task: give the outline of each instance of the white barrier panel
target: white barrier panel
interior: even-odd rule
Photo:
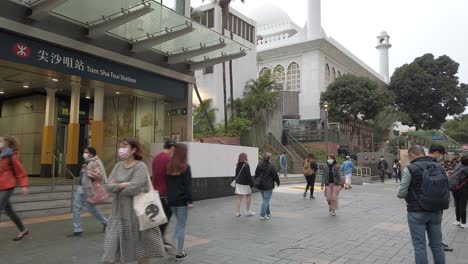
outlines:
[[[194,142],[185,143],[188,147],[188,161],[192,170],[192,178],[225,177],[233,177],[235,173],[235,169],[239,154],[245,152],[248,156],[252,176],[253,175],[258,164],[258,148],[250,147],[215,144],[211,144]],[[156,156],[162,149],[164,144],[155,144],[151,146],[151,155]]]

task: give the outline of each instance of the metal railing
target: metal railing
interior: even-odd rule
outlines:
[[[305,160],[307,157],[309,153],[307,149],[300,143],[299,143],[297,139],[289,133],[287,133],[287,139],[289,144],[290,142],[291,146],[296,153],[300,155],[301,158]]]
[[[283,152],[285,152],[290,159],[294,159],[294,157],[288,149],[284,147],[278,139],[271,133],[269,133],[268,136],[268,142],[274,149],[280,153]]]
[[[52,156],[54,161],[52,165],[52,176],[51,191],[52,193],[55,189],[55,164],[56,166],[55,162],[58,162],[59,166],[61,166],[63,170],[64,170],[66,174],[68,173],[72,178],[71,200],[70,209],[71,213],[73,210],[74,201],[75,181],[75,175],[67,168],[65,163],[64,161],[59,159],[55,154],[48,152],[47,154]]]

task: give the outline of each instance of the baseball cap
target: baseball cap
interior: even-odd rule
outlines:
[[[172,147],[175,147],[176,145],[176,141],[172,139],[167,139],[169,140],[166,140],[164,145],[164,149],[168,149]]]

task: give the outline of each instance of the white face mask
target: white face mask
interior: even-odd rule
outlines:
[[[89,158],[89,154],[87,153],[83,153],[83,159],[87,160]]]

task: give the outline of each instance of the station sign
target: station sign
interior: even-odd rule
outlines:
[[[29,65],[41,68],[77,76],[86,79],[99,81],[142,90],[159,94],[165,96],[181,99],[187,98],[187,83],[165,77],[160,75],[102,58],[92,56],[76,51],[60,47],[40,41],[19,36],[0,31],[0,59]]]

